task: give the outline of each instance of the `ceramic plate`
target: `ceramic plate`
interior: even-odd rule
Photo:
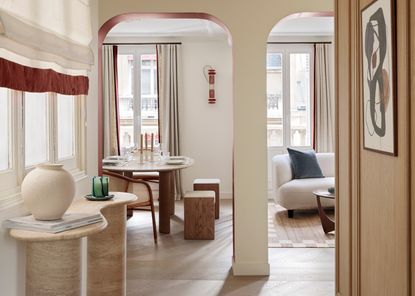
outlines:
[[[184,156],[171,156],[170,155],[169,160],[184,160],[187,158]]]
[[[124,156],[120,156],[114,155],[116,156],[109,156],[106,158],[104,159],[107,160],[116,160],[125,161],[125,157]]]
[[[109,200],[115,197],[113,196],[115,195],[110,195],[103,197],[96,197],[90,194],[88,195],[86,195],[85,198],[92,201],[104,201]]]
[[[103,165],[120,165],[124,163],[126,161],[120,160],[115,160],[105,159],[102,161]]]
[[[171,165],[179,165],[184,164],[184,160],[177,159],[177,160],[174,159],[170,159],[166,161],[166,164]]]

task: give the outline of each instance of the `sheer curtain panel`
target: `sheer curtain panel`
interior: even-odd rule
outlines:
[[[333,62],[333,48],[331,44],[316,44],[315,49],[315,73],[314,77],[315,83],[315,148],[317,152],[334,152],[334,146],[335,136],[334,133],[335,126],[334,101],[334,86],[333,77],[334,73]]]
[[[103,119],[104,129],[103,127],[104,135],[103,152],[105,157],[112,155],[120,155],[119,140],[118,100],[117,81],[117,46],[109,45],[104,45],[102,48],[102,55],[103,99]]]
[[[157,60],[158,82],[159,117],[160,142],[162,149],[169,151],[171,155],[180,155],[180,144],[179,121],[179,109],[178,70],[180,45],[176,44],[157,44]],[[174,178],[175,189],[177,198],[181,199],[183,193],[181,179],[180,171],[176,171]]]

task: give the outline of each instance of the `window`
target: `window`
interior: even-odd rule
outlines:
[[[11,133],[10,126],[11,114],[11,109],[9,91],[4,88],[0,88],[0,140],[1,138],[0,145],[0,171],[4,171],[11,168]]]
[[[46,162],[49,160],[48,150],[49,143],[48,136],[49,132],[48,103],[48,98],[46,93],[25,93],[24,100],[24,109],[25,153],[25,166],[27,167]]]
[[[280,45],[273,44],[268,46],[267,63],[267,138],[269,147],[276,147],[285,148],[289,146],[302,147],[310,147],[312,142],[312,98],[311,93],[312,81],[313,45],[300,44]]]
[[[0,202],[2,197],[19,193],[19,186],[25,174],[37,165],[44,163],[62,163],[66,169],[74,175],[83,176],[84,164],[83,154],[85,149],[84,132],[84,96],[69,96],[50,93],[39,93],[23,92],[0,88]]]
[[[75,155],[75,127],[76,129],[75,120],[75,100],[74,96],[57,95],[57,133],[58,139],[57,144],[58,156],[58,160],[62,160],[70,158]]]
[[[120,129],[119,137],[121,152],[134,146],[139,146],[140,136],[143,133],[154,134],[157,142],[158,136],[158,108],[157,85],[157,63],[155,51],[155,46],[120,46],[118,57],[118,85],[119,107]]]

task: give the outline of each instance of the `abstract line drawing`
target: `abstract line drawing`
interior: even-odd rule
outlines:
[[[393,33],[392,5],[391,0],[377,0],[368,5],[362,12],[362,62],[363,110],[364,148],[388,154],[396,155],[395,109],[394,102],[395,98],[393,90],[394,89],[393,72],[394,63],[393,59],[394,55],[393,48],[394,44]]]

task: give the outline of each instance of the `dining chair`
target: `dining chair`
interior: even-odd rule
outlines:
[[[133,214],[133,210],[137,209],[141,209],[144,207],[150,207],[151,214],[152,218],[153,231],[154,241],[157,245],[157,231],[155,215],[155,211],[153,195],[152,190],[148,182],[140,179],[132,178],[127,177],[113,172],[107,171],[103,171],[103,176],[107,176],[109,179],[109,191],[116,191],[127,192],[135,194],[139,199],[133,203],[127,205],[127,218],[130,218]]]

